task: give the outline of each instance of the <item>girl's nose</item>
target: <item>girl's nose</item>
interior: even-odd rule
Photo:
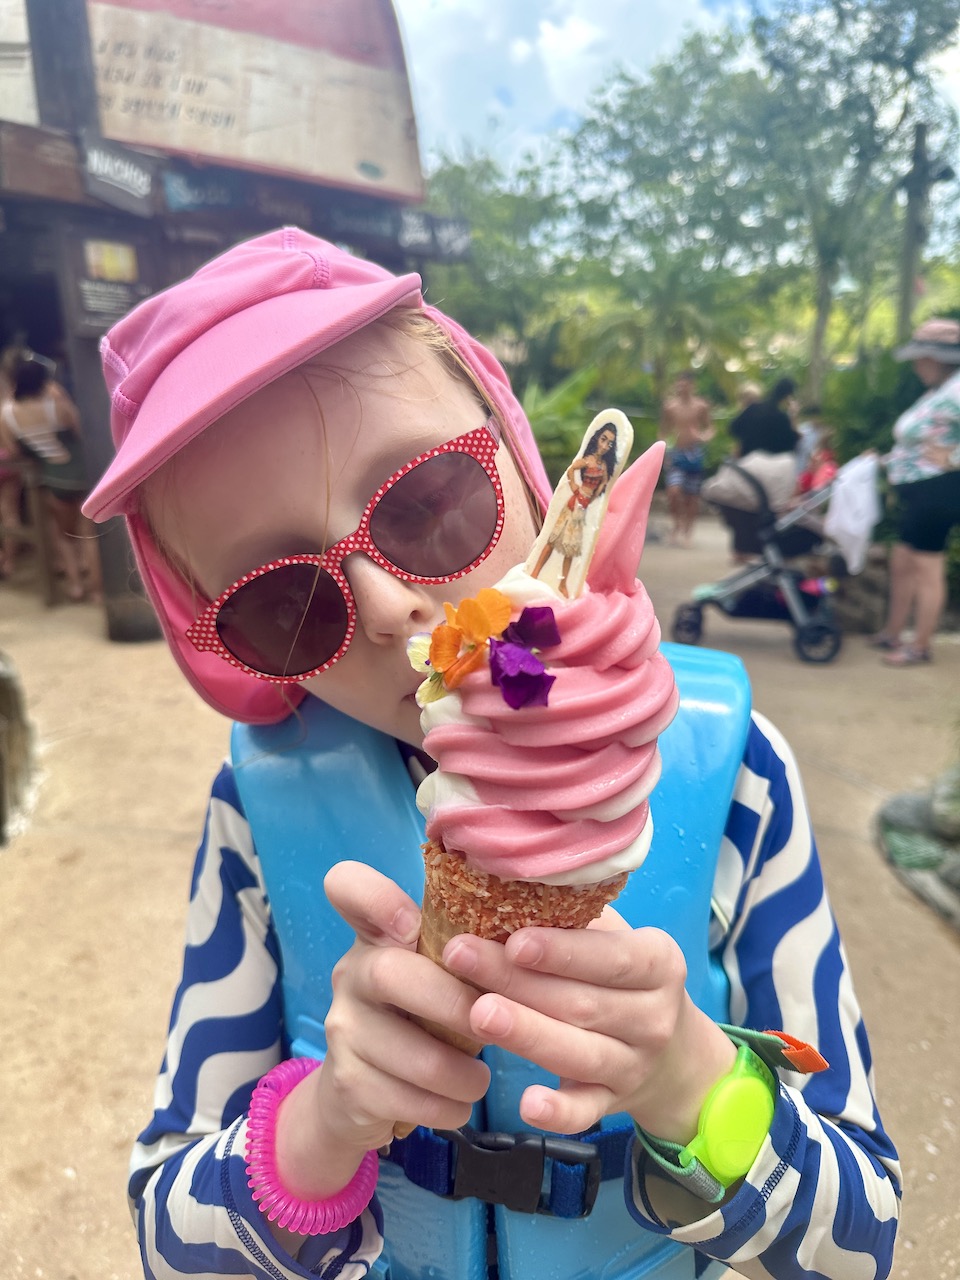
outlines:
[[[405,640],[413,634],[430,629],[437,619],[439,608],[426,585],[403,580],[383,568],[361,551],[348,556],[342,567],[351,587],[357,610],[357,625],[373,643],[385,644],[393,642],[399,635]]]

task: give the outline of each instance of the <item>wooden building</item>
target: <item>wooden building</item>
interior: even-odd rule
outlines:
[[[103,332],[140,299],[182,277],[229,244],[291,222],[349,247],[397,271],[466,256],[470,235],[464,224],[435,218],[421,209],[423,190],[415,122],[397,19],[390,0],[224,0],[213,6],[181,0],[0,0],[0,349],[18,339],[56,360],[82,414],[91,474],[99,474],[113,453],[97,346]],[[139,595],[130,591],[130,555],[118,521],[103,542],[108,634],[118,640],[156,635],[152,614]]]

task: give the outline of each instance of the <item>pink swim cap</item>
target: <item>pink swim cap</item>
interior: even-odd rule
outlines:
[[[232,719],[264,724],[284,718],[306,693],[299,684],[281,688],[237,670],[214,655],[197,653],[184,634],[204,603],[161,555],[139,510],[138,487],[206,427],[261,388],[397,307],[418,308],[447,333],[503,424],[505,438],[522,476],[545,506],[550,490],[529,424],[497,359],[448,317],[423,302],[418,274],[398,276],[296,228],[283,228],[233,247],[181,282],[145,300],[111,329],[101,342],[103,368],[111,402],[111,431],[117,454],[82,509],[94,521],[124,515],[145,588],[173,653],[188,679],[209,704]]]

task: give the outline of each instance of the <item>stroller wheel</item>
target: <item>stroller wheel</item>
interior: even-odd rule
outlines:
[[[701,606],[695,604],[687,603],[679,606],[675,613],[671,630],[671,637],[675,642],[683,644],[695,644],[700,641],[703,631],[703,612]]]
[[[797,629],[794,638],[794,647],[799,659],[812,663],[827,663],[833,660],[839,651],[842,641],[842,632],[835,622],[814,620]]]

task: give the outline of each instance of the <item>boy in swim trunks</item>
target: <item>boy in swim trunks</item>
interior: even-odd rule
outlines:
[[[663,404],[658,439],[666,440],[670,448],[667,467],[667,496],[672,522],[669,540],[672,545],[690,546],[692,540],[693,526],[699,510],[699,495],[704,476],[704,446],[715,434],[708,401],[695,395],[695,377],[692,371],[684,371],[675,378],[673,393]]]

